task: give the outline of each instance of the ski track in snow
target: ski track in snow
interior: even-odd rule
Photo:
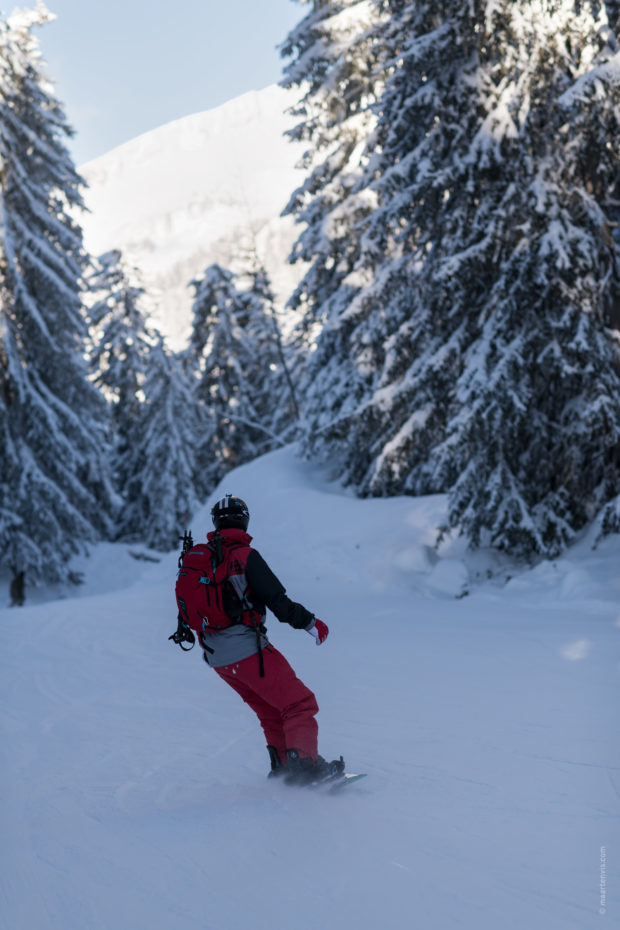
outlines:
[[[270,637],[318,695],[321,751],[330,758],[342,752],[349,771],[366,771],[370,777],[336,795],[293,789],[265,778],[269,759],[252,712],[204,666],[196,649],[187,656],[166,640],[176,625],[173,592],[177,555],[171,552],[155,564],[130,560],[126,547],[101,546],[83,566],[88,583],[73,597],[2,610],[3,843],[0,925],[11,930],[271,930],[275,924],[294,930],[401,927],[575,930],[618,925],[618,811],[620,770],[615,727],[620,629],[619,538],[610,538],[594,553],[587,541],[560,560],[498,584],[472,585],[469,597],[455,598],[471,565],[456,542],[440,553],[441,574],[428,548],[445,503],[444,498],[357,500],[333,486],[285,448],[236,471],[214,495],[230,490],[249,501],[256,544],[291,593],[330,624],[329,641],[318,650],[310,638],[270,620]],[[605,915],[600,914],[599,862],[602,845],[608,858]],[[195,539],[210,528],[207,507],[192,522]],[[99,582],[89,595],[89,576]]]

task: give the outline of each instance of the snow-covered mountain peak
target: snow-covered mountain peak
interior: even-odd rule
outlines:
[[[287,257],[296,234],[292,219],[279,217],[291,193],[303,180],[303,172],[295,166],[303,150],[282,135],[294,122],[285,111],[294,103],[297,95],[274,85],[258,92],[252,91],[214,109],[182,118],[141,135],[80,168],[89,186],[84,198],[90,212],[82,217],[86,248],[95,255],[120,247],[129,263],[141,269],[144,286],[156,297],[156,320],[176,348],[182,345],[188,335],[192,294],[189,282],[214,260],[239,271],[254,246],[270,274],[279,300],[284,303],[298,280],[302,269],[288,265]]]

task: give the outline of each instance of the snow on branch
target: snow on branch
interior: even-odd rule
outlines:
[[[612,87],[620,86],[620,50],[612,58],[581,76],[559,99],[560,105],[567,108],[574,106],[577,102],[584,101],[593,93],[596,97],[603,98]]]

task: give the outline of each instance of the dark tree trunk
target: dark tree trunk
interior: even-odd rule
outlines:
[[[13,570],[13,576],[10,585],[11,606],[23,606],[25,601],[25,576],[23,571],[16,572],[18,571]]]

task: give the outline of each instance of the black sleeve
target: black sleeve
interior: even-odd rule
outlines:
[[[252,550],[248,557],[246,565],[246,576],[251,597],[258,603],[263,604],[270,609],[279,621],[287,623],[296,629],[309,629],[314,622],[314,615],[301,605],[292,601],[287,597],[285,588],[269,567],[260,554],[256,550]]]

